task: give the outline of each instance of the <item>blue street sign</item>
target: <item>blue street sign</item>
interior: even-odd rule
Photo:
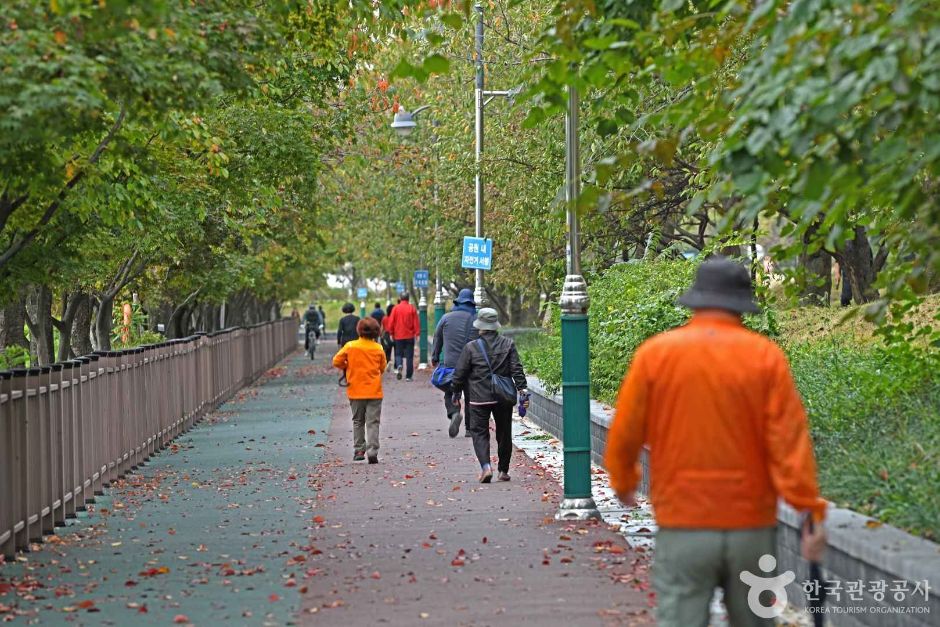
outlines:
[[[462,267],[469,269],[491,270],[492,262],[492,240],[481,238],[465,236],[463,242]]]
[[[429,270],[416,270],[414,273],[414,286],[417,288],[424,288],[428,287],[429,283]]]
[[[398,294],[402,294],[406,292],[406,287],[404,283],[405,282],[399,281],[396,284],[396,293]]]
[[[359,299],[363,299],[367,298],[368,294],[368,289],[363,287],[361,287],[357,289],[357,296]]]

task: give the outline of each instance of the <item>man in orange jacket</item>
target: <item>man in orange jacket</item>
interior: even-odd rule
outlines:
[[[397,380],[402,378],[403,360],[406,366],[406,380],[411,382],[414,370],[414,359],[415,339],[420,333],[420,323],[417,309],[412,305],[408,294],[402,294],[399,303],[393,308],[389,317],[388,326],[394,342],[394,356]]]
[[[748,571],[760,577],[773,576],[765,567],[775,553],[776,512],[778,496],[797,509],[811,514],[817,525],[803,530],[802,554],[810,561],[821,561],[826,541],[822,523],[827,505],[820,497],[806,415],[783,352],[774,342],[743,327],[741,314],[758,311],[747,269],[727,259],[718,256],[701,264],[693,287],[678,300],[695,312],[689,324],[648,339],[637,351],[621,387],[604,459],[613,487],[621,501],[630,505],[639,479],[638,459],[644,444],[649,448],[650,496],[658,527],[653,578],[658,604],[658,625],[668,627],[706,627],[709,619],[709,604],[716,587],[722,587],[731,626],[771,626],[774,620],[761,617],[749,607],[748,586],[740,575]]]
[[[379,324],[372,316],[359,320],[356,328],[359,338],[343,345],[333,358],[333,366],[344,371],[348,383],[347,394],[353,414],[354,454],[353,461],[363,461],[367,453],[369,464],[377,463],[379,446],[379,430],[383,392],[381,379],[386,367],[385,353],[381,345],[376,341],[380,332]]]

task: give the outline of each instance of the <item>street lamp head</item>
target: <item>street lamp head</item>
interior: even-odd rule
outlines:
[[[417,124],[414,119],[414,115],[403,108],[401,108],[395,113],[391,126],[401,138],[409,136]]]

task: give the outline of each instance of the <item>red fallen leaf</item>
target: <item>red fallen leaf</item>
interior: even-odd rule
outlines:
[[[317,447],[325,447],[325,444],[323,443],[318,443],[313,446]]]
[[[137,585],[137,582],[133,580],[128,580],[124,583],[125,587],[133,587]]]
[[[183,614],[179,614],[174,617],[173,622],[176,624],[185,624],[190,622],[188,616],[187,616]]]
[[[268,596],[269,603],[270,602],[275,602],[279,601],[281,597],[277,594],[273,593]]]
[[[370,575],[372,579],[381,579],[381,575],[378,571],[374,571]]]
[[[484,536],[482,539],[482,543],[484,544],[488,543],[488,538]]]
[[[458,558],[454,558],[451,563],[451,565],[456,567],[465,566],[465,560],[459,557]]]
[[[0,595],[4,595],[10,592],[13,588],[12,584],[6,583],[0,583]]]
[[[623,554],[625,551],[623,547],[615,545],[611,546],[608,550],[610,553],[617,554]]]
[[[322,523],[325,521],[324,517],[320,515],[317,515],[313,517],[313,521],[316,523]]]
[[[295,587],[296,583],[295,579],[291,578],[288,578],[285,583],[285,587]]]
[[[550,563],[550,559],[546,557],[546,558],[543,559],[542,564],[545,565],[549,565]]]
[[[305,594],[308,592],[308,588],[307,586],[303,586],[298,589],[298,590],[300,594]]]
[[[408,479],[413,479],[414,477],[413,475],[407,474],[403,476],[405,477],[403,478]]]
[[[84,600],[77,603],[77,607],[81,609],[89,609],[95,606],[95,602],[91,600]]]
[[[306,432],[311,435],[314,435],[318,432],[314,429],[311,429]]]
[[[431,544],[427,542],[423,542],[422,545],[423,548],[428,549],[426,548],[431,548],[432,546]]]
[[[436,534],[432,532],[429,536],[429,539],[434,540],[438,539],[437,538]]]
[[[466,554],[464,550],[463,548],[459,549],[457,555],[459,556],[463,556]]]
[[[572,563],[573,561],[574,560],[570,557],[562,557],[560,560],[561,563]]]
[[[148,610],[146,604],[142,605],[138,608],[138,613],[148,613]]]
[[[297,479],[296,475],[292,474],[287,477],[287,480],[292,481],[293,481]]]

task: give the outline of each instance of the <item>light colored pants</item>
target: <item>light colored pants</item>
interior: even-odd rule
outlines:
[[[773,627],[775,620],[760,618],[749,609],[748,602],[749,586],[740,579],[740,572],[749,571],[761,577],[772,577],[775,572],[765,572],[759,568],[758,561],[763,554],[775,555],[776,539],[776,527],[735,530],[699,530],[668,528],[658,530],[656,537],[652,578],[657,597],[657,622],[660,627],[708,627],[710,614],[709,607],[716,588],[723,588],[730,627]]]
[[[354,448],[356,452],[379,451],[379,433],[382,399],[350,399],[350,404],[353,414],[353,424]]]

